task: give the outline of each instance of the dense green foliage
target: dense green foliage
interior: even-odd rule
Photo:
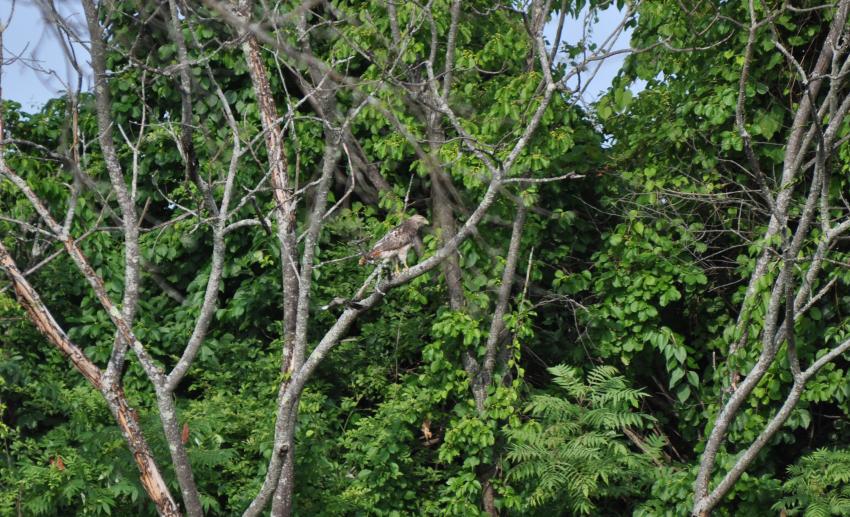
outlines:
[[[747,32],[747,2],[705,2],[685,13],[673,0],[642,3],[632,18],[632,46],[650,49],[630,56],[608,94],[587,110],[560,91],[511,174],[545,179],[575,170],[582,178],[512,187],[493,206],[482,230],[459,249],[465,307],[451,311],[444,277],[436,269],[398,288],[361,318],[322,363],[301,398],[295,452],[295,512],[300,515],[479,515],[483,483],[492,483],[497,508],[506,515],[686,515],[692,508],[694,481],[707,434],[730,391],[731,371],[748,371],[758,359],[761,319],[781,263],[772,262],[742,329],[735,326],[757,258],[769,243],[760,241],[768,221],[757,178],[740,165],[748,161],[734,118]],[[102,398],[34,328],[4,281],[0,281],[0,515],[153,515],[129,451]],[[137,201],[145,207],[140,246],[146,265],[135,332],[158,361],[173,365],[191,335],[210,272],[211,236],[198,187],[187,178],[174,135],[179,132],[180,95],[176,79],[128,65],[141,58],[151,70],[175,64],[176,51],[154,3],[116,2],[128,7],[109,20],[112,115],[135,147],[119,142],[120,160],[128,172],[138,162]],[[211,329],[177,395],[178,412],[205,512],[211,515],[238,515],[259,490],[272,449],[281,349],[281,257],[273,233],[254,225],[227,234],[223,287]],[[850,513],[850,389],[847,360],[840,358],[810,379],[794,412],[717,509],[716,515],[763,515],[767,507],[793,515],[840,515]],[[433,187],[423,159],[376,106],[364,106],[350,128],[391,189],[355,191],[320,234],[309,338],[312,347],[343,309],[319,309],[338,296],[351,297],[368,273],[352,258],[413,212],[429,214]],[[527,65],[531,49],[522,17],[509,8],[489,11],[485,1],[465,5],[458,32],[453,106],[463,112],[465,129],[504,160],[539,96],[540,73]],[[202,174],[220,196],[230,157],[229,133],[206,62],[248,141],[262,141],[259,114],[244,59],[224,22],[199,18],[186,33],[193,61],[195,145]],[[779,37],[804,64],[830,23],[828,11],[786,11],[758,34],[745,100],[754,149],[775,184],[801,86],[770,38]],[[373,85],[398,63],[416,63],[429,53],[427,29],[400,50],[391,47],[385,2],[332,2],[353,23],[341,24],[335,36],[318,38],[316,53],[353,77],[421,137],[427,130],[390,90]],[[8,135],[25,143],[7,146],[6,160],[61,219],[75,175],[52,154],[68,147],[71,106],[57,98],[34,114],[7,100],[1,105]],[[83,94],[78,110],[83,166],[95,185],[81,193],[71,231],[114,299],[121,300],[124,257],[94,115],[93,95]],[[108,361],[116,330],[69,258],[62,253],[28,277],[72,340],[98,365]],[[836,286],[794,322],[800,359],[807,365],[849,336],[850,247],[840,241],[817,282]],[[463,357],[482,358],[517,207],[514,197],[531,207],[523,234],[517,280],[505,319],[504,353],[483,412],[477,411]],[[769,370],[733,423],[717,462],[721,476],[779,408],[794,382],[784,355]],[[0,237],[24,271],[62,248],[37,231],[37,213],[11,182],[0,180]],[[323,127],[304,102],[291,120],[286,148],[292,177],[307,185],[321,164]],[[483,166],[459,138],[449,138],[438,148],[454,187],[459,218],[478,202],[487,187]],[[130,361],[123,385],[173,492],[178,493],[152,392],[137,361]],[[843,143],[832,158],[826,197],[837,219],[850,182],[850,149]],[[265,53],[273,90],[282,107],[301,98],[296,81],[272,52]],[[235,190],[253,189],[266,172],[264,150],[241,161]],[[234,213],[234,221],[274,209],[272,193],[264,191]],[[438,1],[432,7],[440,30],[450,23],[450,2]],[[804,243],[798,267],[808,265],[821,236],[816,232]],[[422,14],[412,2],[397,4],[403,27]],[[434,253],[440,236],[425,234],[422,255]],[[344,176],[329,195],[332,204],[346,196]],[[344,90],[336,100],[347,109],[360,102]],[[805,197],[792,200],[793,216],[799,219]],[[566,45],[562,50],[575,58],[584,50]],[[555,67],[556,76],[569,70],[566,58]],[[745,345],[729,356],[730,344],[743,339]],[[169,295],[163,283],[182,294],[182,302]],[[576,15],[585,2],[566,2]]]

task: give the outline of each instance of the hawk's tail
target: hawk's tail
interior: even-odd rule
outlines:
[[[361,266],[363,266],[367,263],[368,259],[367,259],[366,255],[363,255],[359,260],[358,264]]]

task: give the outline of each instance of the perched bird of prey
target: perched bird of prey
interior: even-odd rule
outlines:
[[[428,220],[424,217],[419,215],[415,215],[391,230],[383,237],[378,241],[370,251],[363,255],[359,262],[361,266],[367,263],[380,262],[385,262],[395,258],[396,260],[396,272],[398,272],[398,264],[399,260],[403,264],[405,269],[408,267],[406,261],[408,251],[413,244],[418,231],[421,227],[429,224]]]

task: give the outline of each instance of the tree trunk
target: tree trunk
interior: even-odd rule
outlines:
[[[180,516],[181,514],[156,464],[153,456],[141,430],[136,412],[128,406],[122,389],[118,387],[102,391],[103,395],[121,430],[140,471],[140,480],[148,495],[157,507],[158,514],[162,516]]]

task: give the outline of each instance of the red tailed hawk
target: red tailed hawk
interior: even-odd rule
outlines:
[[[399,260],[407,270],[406,258],[409,249],[413,244],[418,231],[421,227],[429,224],[428,220],[424,217],[419,215],[415,215],[391,230],[382,238],[378,241],[370,251],[363,255],[359,262],[361,266],[369,262],[385,262],[394,258],[397,260],[396,265],[397,272]]]

